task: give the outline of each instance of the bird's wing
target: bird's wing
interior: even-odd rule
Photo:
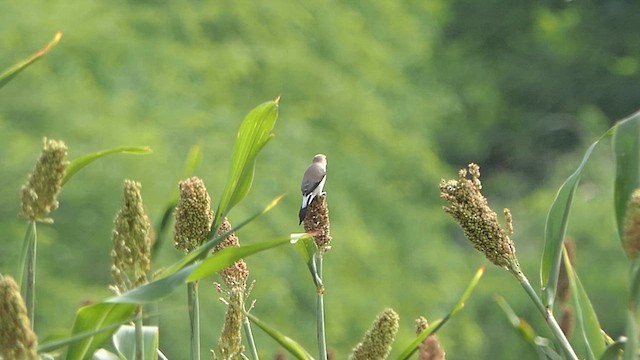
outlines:
[[[302,184],[301,187],[302,194],[305,195],[311,193],[322,181],[326,175],[326,170],[319,166],[310,166],[305,172],[303,179],[305,179]]]

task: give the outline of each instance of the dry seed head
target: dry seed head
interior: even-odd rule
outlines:
[[[640,188],[633,192],[628,202],[624,225],[624,246],[628,257],[632,259],[636,258],[640,252]]]
[[[393,309],[387,308],[378,316],[370,330],[365,335],[363,339],[353,350],[349,358],[355,360],[381,360],[386,359],[391,350],[399,325],[399,316]]]
[[[419,346],[419,350],[418,357],[419,360],[445,360],[445,353],[442,349],[439,342],[437,335],[433,334],[427,337]],[[421,316],[416,321],[416,334],[418,335],[428,327],[427,319]]]
[[[180,194],[178,203],[176,207],[175,214],[176,220],[174,230],[175,247],[188,253],[201,245],[206,240],[211,228],[213,220],[213,212],[211,209],[211,200],[203,181],[197,177],[192,177],[179,183]]]
[[[131,180],[125,180],[124,185],[123,204],[115,219],[112,237],[113,243],[113,248],[111,253],[113,260],[112,274],[116,283],[116,287],[120,293],[139,286],[147,282],[147,274],[150,269],[151,228],[150,223],[145,211],[140,190],[141,184]]]
[[[62,181],[64,177],[66,169],[69,163],[67,160],[67,147],[64,142],[50,139],[44,138],[42,152],[34,167],[33,172],[29,175],[27,183],[22,186],[21,193],[21,216],[33,221],[49,222],[53,222],[52,218],[47,218],[48,214],[59,206],[57,198],[62,186]]]
[[[304,219],[304,227],[306,232],[312,235],[317,246],[320,251],[325,252],[330,249],[330,243],[332,239],[330,232],[329,210],[325,195],[315,196],[312,202],[308,206],[305,218]]]
[[[14,279],[10,276],[6,276],[0,275],[0,357],[7,359],[39,359],[37,352],[37,338],[32,329],[31,322],[28,317],[26,307],[20,294],[20,290]]]
[[[488,200],[481,194],[482,185],[480,179],[480,173],[478,165],[471,163],[467,169],[460,169],[458,180],[442,180],[440,184],[441,197],[449,203],[443,209],[450,214],[462,228],[466,236],[477,250],[481,251],[494,264],[507,269],[520,279],[522,275],[515,253],[515,247],[509,236],[512,232],[511,214],[508,209],[504,210],[507,221],[507,230],[504,230],[498,222],[497,215],[488,205]]]

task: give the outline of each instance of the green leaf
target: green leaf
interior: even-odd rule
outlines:
[[[255,324],[268,334],[272,338],[285,348],[287,351],[298,359],[313,359],[311,355],[299,344],[295,341],[259,319],[253,315],[245,311],[245,315]]]
[[[442,319],[434,321],[413,340],[404,350],[398,358],[404,360],[410,358],[418,348],[419,345],[430,335],[434,333],[448,321],[453,316],[464,307],[464,303],[466,302],[477,285],[485,270],[483,265],[475,274],[468,286],[452,310]]]
[[[618,123],[615,127],[612,143],[616,164],[616,170],[614,196],[614,205],[618,232],[621,242],[623,241],[624,231],[624,223],[627,209],[627,205],[633,191],[640,186],[640,112],[639,112]]]
[[[71,344],[68,350],[66,360],[81,360],[86,358],[92,354],[104,341],[108,339],[115,330],[115,327],[109,328],[109,325],[121,324],[129,320],[132,313],[136,306],[135,304],[122,304],[99,303],[83,307],[78,311],[72,331],[71,336],[85,333],[94,332],[99,332],[94,335],[82,339]],[[105,329],[110,329],[110,330],[101,331]]]
[[[28,57],[15,64],[1,74],[0,75],[0,89],[4,86],[11,80],[19,73],[34,62],[49,52],[59,42],[62,37],[62,32],[57,32],[54,37],[49,43],[39,50]]]
[[[104,301],[107,303],[122,303],[143,304],[150,303],[161,300],[167,297],[176,289],[186,283],[186,280],[190,273],[196,268],[197,264],[192,264],[169,276],[155,280],[138,287],[130,290],[118,296],[113,297]]]
[[[541,281],[542,287],[545,295],[543,301],[545,306],[551,306],[554,300],[560,268],[560,264],[562,253],[562,246],[566,231],[570,210],[572,205],[573,197],[581,175],[595,147],[605,138],[611,134],[611,128],[588,148],[581,162],[578,167],[565,181],[558,192],[547,215],[545,230],[545,242],[540,271]]]
[[[259,152],[273,136],[272,132],[278,115],[278,99],[271,101],[262,104],[252,110],[245,118],[240,126],[234,146],[231,165],[228,180],[216,212],[212,232],[216,232],[222,220],[232,208],[244,198],[250,189],[254,177],[255,167],[255,159]]]
[[[617,341],[609,345],[605,351],[600,358],[600,360],[618,360],[621,358],[626,340],[624,341]]]
[[[116,332],[112,338],[114,346],[118,353],[118,354],[126,359],[135,359],[136,347],[136,343],[135,326],[129,325],[123,325]],[[147,360],[158,360],[159,334],[159,330],[157,326],[143,326],[142,329],[143,337],[144,359]]]
[[[576,332],[580,335],[579,339],[583,345],[588,359],[594,359],[599,357],[604,353],[606,346],[604,337],[595,311],[588,296],[577,275],[571,263],[565,249],[563,252],[564,263],[571,291],[571,296],[575,311],[576,320]]]
[[[126,146],[124,147],[119,147],[111,149],[105,150],[100,151],[82,156],[71,161],[68,167],[67,167],[65,175],[62,182],[63,185],[76,173],[83,168],[92,162],[104,156],[116,153],[143,154],[151,153],[151,149],[146,146]]]

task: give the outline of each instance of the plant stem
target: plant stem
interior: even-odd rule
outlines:
[[[187,283],[188,297],[188,307],[190,322],[190,360],[200,360],[200,337],[199,314],[198,285],[198,281],[194,282]]]
[[[252,359],[257,360],[259,360],[259,357],[256,346],[253,336],[251,327],[250,322],[247,316],[244,316],[243,323],[243,327],[245,332],[248,345],[249,349],[251,353]],[[243,309],[244,313],[248,312],[244,308],[244,303],[243,305]]]
[[[521,273],[522,275],[518,277],[519,282],[543,316],[550,329],[568,357],[573,360],[578,360],[578,357],[572,347],[556,320],[551,309],[544,306],[541,300],[535,291],[531,286],[525,275]]]
[[[36,222],[32,220],[28,222],[27,228],[25,232],[25,236],[23,242],[23,249],[21,257],[21,272],[20,270],[21,292],[27,309],[27,313],[33,329],[35,322],[35,290],[36,268],[36,255],[37,243]]]
[[[327,359],[326,339],[325,332],[324,300],[323,302],[324,287],[322,284],[322,269],[323,257],[321,252],[317,251],[314,255],[315,269],[317,277],[320,279],[320,285],[317,289],[317,336],[319,351],[319,358],[323,360]]]
[[[135,324],[135,335],[136,347],[135,356],[136,360],[144,360],[144,346],[143,323],[143,316],[142,312],[143,308],[142,305],[138,305],[137,310],[137,315],[134,322]]]

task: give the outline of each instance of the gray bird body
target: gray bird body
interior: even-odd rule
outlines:
[[[309,205],[316,196],[323,194],[323,189],[326,179],[326,169],[327,163],[326,156],[322,154],[315,155],[311,164],[306,170],[303,176],[301,187],[302,197],[302,202],[299,214],[300,224],[305,219],[307,206]]]

